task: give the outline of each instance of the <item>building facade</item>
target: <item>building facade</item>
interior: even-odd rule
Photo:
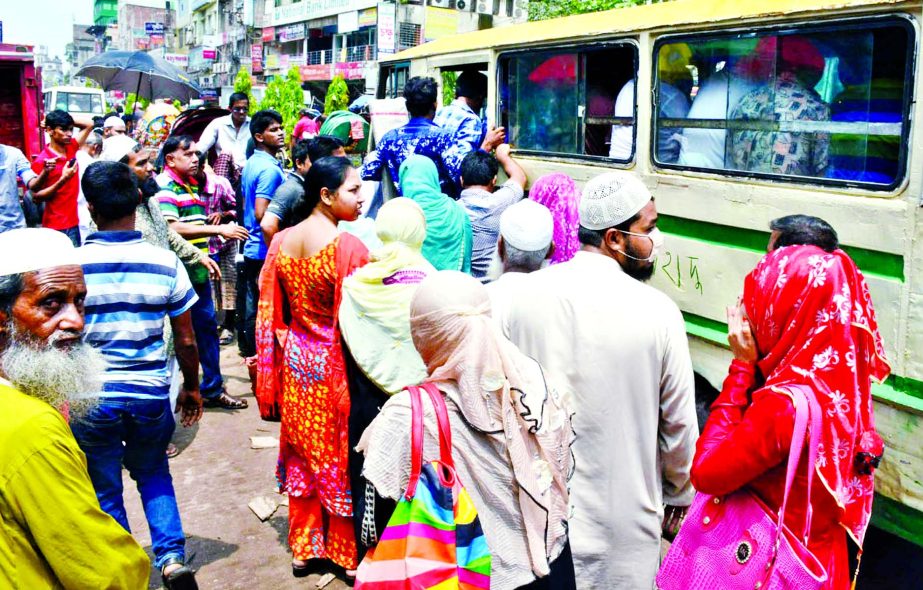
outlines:
[[[97,39],[90,31],[92,25],[86,24],[81,25],[75,24],[72,28],[72,41],[66,45],[66,60],[73,72],[80,68],[85,61],[97,53]]]
[[[170,11],[167,9],[165,0],[120,0],[118,4],[118,24],[116,36],[113,40],[114,48],[122,50],[138,50],[145,51],[153,49],[164,48],[166,35],[171,23]]]
[[[175,63],[185,65],[188,73],[207,93],[227,94],[239,69],[245,68],[252,74],[257,96],[260,86],[296,67],[306,89],[322,98],[334,75],[343,75],[354,93],[373,93],[377,85],[379,55],[393,53],[443,36],[526,21],[526,0],[172,0],[175,16],[172,39],[167,39],[166,55]]]

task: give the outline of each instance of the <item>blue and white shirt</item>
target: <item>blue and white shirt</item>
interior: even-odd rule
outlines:
[[[183,265],[171,251],[156,247],[143,241],[141,233],[136,231],[112,231],[92,233],[79,251],[87,288],[84,340],[102,353],[107,361],[103,390],[98,396],[106,398],[163,399],[169,398],[170,373],[168,369],[164,335],[164,322],[189,310],[198,299]]]
[[[480,149],[487,132],[487,124],[471,109],[463,98],[458,98],[450,104],[439,109],[433,122],[451,133],[458,147],[458,153],[461,160],[470,152]]]

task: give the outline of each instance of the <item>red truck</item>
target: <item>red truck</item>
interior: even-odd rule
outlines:
[[[40,69],[35,67],[33,50],[33,46],[0,43],[0,143],[18,148],[30,159],[44,148],[44,137],[39,125],[42,119],[42,103]]]

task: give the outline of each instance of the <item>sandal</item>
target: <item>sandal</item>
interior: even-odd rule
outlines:
[[[245,400],[232,397],[228,395],[226,391],[222,391],[217,397],[203,400],[203,406],[206,408],[218,408],[232,410],[244,409],[248,407],[248,402]]]
[[[234,333],[226,328],[221,331],[219,338],[219,344],[223,346],[223,345],[227,345],[232,343],[234,339]]]
[[[297,560],[304,562],[301,564],[296,564],[294,559],[292,563],[292,573],[295,578],[302,578],[321,571],[327,563],[325,559],[317,558],[310,558],[306,560]]]
[[[185,565],[183,561],[177,558],[169,558],[163,565],[161,569],[163,585],[168,590],[198,590],[198,586],[196,582],[193,570]],[[169,574],[164,573],[167,567],[176,564],[181,566],[173,570]]]
[[[179,455],[179,450],[174,443],[169,443],[166,449],[166,455],[168,459],[174,458]]]

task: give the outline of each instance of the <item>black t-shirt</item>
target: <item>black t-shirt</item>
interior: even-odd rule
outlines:
[[[279,228],[280,230],[294,226],[301,222],[304,218],[298,218],[298,211],[304,207],[304,181],[297,173],[289,173],[285,181],[278,187],[273,198],[267,207],[267,213],[271,213],[280,219]]]

